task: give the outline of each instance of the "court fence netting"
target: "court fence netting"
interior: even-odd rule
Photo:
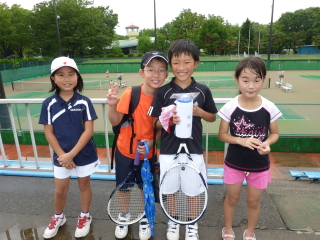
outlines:
[[[47,81],[48,82],[42,82],[29,80],[25,80],[23,81],[15,81],[11,82],[13,92],[14,91],[48,91],[48,89],[51,89],[51,82]],[[84,90],[105,90],[109,89],[111,80],[113,79],[95,79],[91,80],[85,80],[83,81],[84,85]]]

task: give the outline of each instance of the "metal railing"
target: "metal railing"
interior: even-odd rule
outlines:
[[[39,118],[32,117],[30,109],[35,104],[40,104],[44,101],[43,97],[42,99],[0,99],[0,106],[7,106],[11,127],[5,131],[12,131],[13,137],[18,159],[15,160],[16,164],[9,164],[10,161],[6,158],[6,151],[4,147],[1,131],[0,134],[0,146],[2,161],[2,163],[0,158],[0,169],[13,170],[53,171],[53,167],[52,163],[43,165],[41,160],[38,155],[34,129],[39,127],[38,123],[35,127],[35,122],[37,122]],[[98,171],[101,172],[115,174],[109,167],[111,162],[110,158],[109,143],[108,132],[109,134],[109,129],[111,130],[106,111],[107,100],[105,99],[92,98],[91,100],[94,105],[101,105],[101,109],[99,111],[96,106],[95,109],[101,122],[102,120],[103,131],[105,138],[106,145],[107,167]],[[23,112],[24,110],[26,113],[24,124],[28,126],[28,130],[30,133],[32,150],[34,155],[34,165],[27,164],[23,159],[21,152],[21,145],[19,142],[19,133],[21,131],[21,116],[13,116]],[[205,158],[207,164],[208,162],[208,153],[209,131],[208,123],[207,122],[204,128],[206,138]],[[218,104],[223,104],[229,101],[231,98],[223,98],[214,100]],[[17,104],[24,105],[24,109],[12,107]],[[49,146],[51,159],[53,154],[52,148]],[[43,127],[41,126],[42,130],[43,132]],[[14,115],[14,110],[16,111]]]

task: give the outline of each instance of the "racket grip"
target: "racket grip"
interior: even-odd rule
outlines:
[[[136,150],[134,161],[134,165],[137,166],[139,165],[140,157],[140,153]],[[145,144],[143,142],[139,141],[137,143],[137,148],[138,146],[142,146]]]

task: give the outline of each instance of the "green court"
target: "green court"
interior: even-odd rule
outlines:
[[[298,76],[302,77],[314,80],[320,80],[320,75],[300,75]]]

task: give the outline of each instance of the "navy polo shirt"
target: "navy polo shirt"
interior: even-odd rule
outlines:
[[[90,99],[76,92],[75,91],[73,97],[67,102],[62,99],[58,94],[56,94],[44,100],[40,115],[39,124],[46,124],[53,125],[54,134],[58,141],[61,148],[66,152],[71,151],[78,141],[84,130],[84,123],[87,121],[97,119],[96,113]],[[98,159],[94,142],[91,138],[86,146],[74,157],[74,163],[78,166],[83,166],[94,162]],[[55,166],[60,166],[57,160],[58,156],[55,152],[53,158]]]
[[[152,104],[149,110],[148,115],[155,117],[159,117],[161,115],[162,107],[166,107],[174,103],[177,99],[169,99],[173,93],[182,93],[199,92],[199,95],[193,100],[193,104],[195,104],[202,109],[207,112],[212,113],[217,113],[217,109],[210,90],[207,86],[196,82],[193,77],[191,84],[187,88],[183,89],[174,82],[175,77],[171,79],[170,83],[160,87],[157,91]],[[201,118],[197,116],[193,116],[192,129],[192,138],[186,139],[186,143],[190,154],[203,154],[202,141],[202,127]],[[175,129],[175,125],[170,127],[170,134],[162,128],[161,140],[162,144],[160,150],[161,154],[176,154],[180,144],[180,139],[174,135]]]

